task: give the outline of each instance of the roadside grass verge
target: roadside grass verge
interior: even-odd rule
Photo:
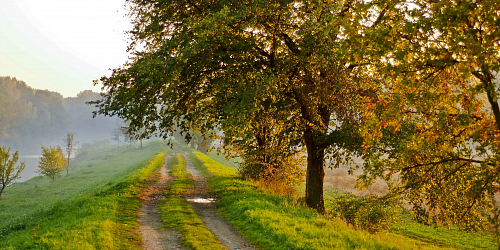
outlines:
[[[293,201],[264,190],[252,183],[238,179],[236,171],[217,162],[202,153],[193,152],[208,172],[215,176],[209,180],[209,185],[219,199],[217,203],[220,207],[220,211],[229,223],[231,224],[256,246],[265,249],[440,249],[440,247],[400,235],[391,233],[370,234],[364,231],[352,229],[338,218],[324,216],[320,215],[315,211],[303,206],[298,205]]]
[[[399,219],[389,232],[370,234],[364,231],[354,229],[341,220],[332,216],[320,216],[314,211],[300,205],[295,201],[281,196],[273,195],[271,191],[262,188],[252,183],[239,180],[234,167],[226,167],[216,154],[209,153],[208,156],[188,147],[180,146],[181,150],[186,151],[194,166],[207,177],[216,177],[208,182],[220,200],[218,204],[221,208],[221,212],[229,222],[257,246],[267,249],[340,249],[360,248],[373,249],[433,249],[446,248],[469,249],[498,249],[491,234],[485,233],[467,233],[457,229],[437,228],[417,223],[407,214],[398,215]],[[337,189],[325,187],[325,206],[330,210],[335,204],[335,199],[345,194]]]
[[[492,233],[486,232],[476,232],[468,233],[456,227],[447,228],[445,227],[435,227],[429,226],[416,222],[412,217],[409,211],[401,209],[396,216],[396,223],[392,226],[391,231],[392,233],[402,235],[414,239],[430,243],[435,245],[452,247],[460,249],[498,249]],[[336,202],[335,200],[346,193],[330,187],[324,187],[325,203],[326,210],[335,210]]]
[[[478,249],[498,249],[498,246],[496,245],[493,233],[487,232],[477,232],[469,233],[462,231],[457,228],[453,228],[449,229],[444,227],[440,227],[436,228],[418,223],[413,220],[408,212],[400,214],[400,222],[393,226],[392,232],[423,241],[433,243],[431,244],[443,245],[455,247],[459,249],[471,249],[469,250]]]
[[[181,154],[177,154],[169,161],[170,175],[177,179],[167,184],[166,198],[160,200],[158,207],[162,221],[166,227],[177,229],[181,234],[181,243],[185,246],[194,249],[227,249],[219,243],[216,236],[206,228],[204,224],[195,212],[193,208],[182,196],[185,192],[192,190],[194,186],[191,174],[186,172],[185,160]]]
[[[17,186],[18,190],[11,190],[11,197],[0,200],[2,208],[30,202],[19,199],[25,196],[22,192],[38,192],[37,197],[33,197],[34,206],[38,205],[42,207],[34,211],[30,211],[31,206],[19,207],[20,213],[14,213],[12,208],[6,210],[10,213],[5,214],[3,209],[1,216],[12,217],[11,224],[7,224],[0,228],[0,249],[139,249],[140,236],[134,233],[138,226],[136,210],[141,206],[136,196],[145,185],[155,169],[159,168],[164,163],[164,154],[154,154],[166,150],[159,141],[149,143],[148,148],[136,153],[121,149],[106,153],[108,160],[99,165],[76,172],[68,177],[71,181],[63,179],[51,183],[35,180],[39,187],[34,190],[28,190],[34,188],[32,183]],[[117,161],[125,166],[115,165]],[[114,168],[114,171],[108,171],[108,168]]]

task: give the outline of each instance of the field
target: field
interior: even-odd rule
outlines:
[[[80,161],[67,178],[63,173],[54,183],[44,176],[8,187],[0,201],[0,249],[140,249],[141,237],[136,232],[138,227],[137,212],[140,205],[136,194],[145,186],[154,170],[159,168],[164,162],[163,151],[171,154],[170,166],[179,171],[170,173],[178,179],[169,184],[167,197],[160,202],[162,218],[166,225],[189,234],[205,232],[197,216],[181,198],[172,194],[192,189],[191,175],[185,173],[184,161],[179,153],[184,154],[201,173],[209,179],[208,184],[217,200],[219,211],[227,221],[258,249],[497,249],[490,234],[484,233],[468,234],[457,229],[434,228],[415,223],[408,213],[401,212],[396,223],[387,232],[371,233],[354,228],[331,214],[321,215],[303,205],[300,199],[281,196],[255,183],[241,180],[236,170],[237,164],[213,153],[207,155],[176,144],[175,153],[165,148],[158,139],[147,143],[143,149],[131,149],[125,146],[107,149],[95,154],[86,161]],[[336,198],[353,189],[354,177],[346,174],[346,169],[327,170],[325,193],[327,209],[332,209]],[[183,244],[194,249],[204,249],[209,243],[198,244],[203,237],[195,236],[193,242],[184,237]],[[182,206],[186,217],[168,217],[171,209]],[[382,186],[358,194],[383,192]]]
[[[137,223],[135,212],[140,204],[132,194],[138,189],[134,185],[140,185],[145,179],[137,174],[150,175],[151,173],[137,170],[148,168],[152,164],[156,167],[163,162],[152,157],[166,150],[159,140],[148,142],[145,148],[138,150],[133,150],[127,147],[115,147],[95,155],[93,160],[80,163],[67,177],[63,174],[52,183],[47,177],[37,177],[22,183],[17,183],[6,189],[0,201],[0,249],[113,249],[134,248],[134,242],[139,242],[138,238],[127,233],[135,228]]]

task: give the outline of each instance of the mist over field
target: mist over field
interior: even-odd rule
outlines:
[[[113,129],[122,126],[121,119],[99,116],[94,118],[92,113],[96,108],[86,102],[100,99],[100,94],[89,90],[80,92],[76,97],[64,97],[56,91],[33,89],[26,82],[8,76],[0,78],[0,145],[11,148],[11,154],[18,150],[20,157],[19,162],[26,162],[26,167],[18,181],[24,181],[38,175],[36,171],[41,150],[41,145],[48,146],[60,146],[64,149],[62,138],[69,132],[75,133],[74,138],[77,143],[76,148],[86,143],[110,139]]]

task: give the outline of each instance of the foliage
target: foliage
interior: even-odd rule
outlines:
[[[74,131],[78,132],[79,140],[83,142],[90,142],[94,140],[102,140],[103,137],[109,135],[117,118],[96,117],[94,120],[91,115],[95,108],[85,104],[86,101],[98,99],[100,97],[99,93],[88,91],[79,92],[76,97],[69,97],[65,98],[56,92],[31,88],[27,83],[15,78],[1,76],[0,79],[0,144],[12,148],[23,149],[21,154],[39,154],[40,149],[39,144],[55,144],[59,142],[56,138],[61,138],[66,135],[65,131]]]
[[[195,132],[194,134],[193,132],[193,137],[191,140],[192,148],[199,150],[200,152],[207,153],[212,149],[212,142],[214,141],[213,138],[207,136],[203,136],[200,132]],[[213,135],[215,133],[214,131]]]
[[[50,146],[47,148],[42,145],[42,154],[39,160],[38,168],[37,172],[45,176],[51,177],[53,181],[54,181],[57,174],[63,171],[66,166],[64,155],[61,148],[58,146],[56,147]]]
[[[305,165],[303,153],[305,152],[298,147],[290,147],[291,144],[298,144],[298,132],[287,129],[284,132],[285,126],[272,118],[272,114],[268,111],[260,111],[253,117],[246,117],[250,120],[244,124],[248,129],[244,137],[240,137],[239,124],[224,127],[223,149],[227,157],[239,156],[243,159],[239,167],[239,171],[242,177],[246,179],[251,179],[265,183],[281,183],[288,187],[295,187],[298,183],[302,183],[305,177],[302,168]],[[297,141],[292,143],[293,139]]]
[[[209,180],[209,185],[219,199],[217,203],[225,219],[247,238],[251,240],[254,246],[266,249],[391,249],[437,249],[441,247],[399,235],[388,233],[373,235],[361,230],[354,230],[342,221],[336,218],[328,217],[306,207],[291,204],[283,197],[263,192],[255,184],[239,179],[232,174],[234,170],[221,164],[202,154],[196,154],[202,162],[201,168],[207,167],[208,171],[218,175]]]
[[[346,194],[334,200],[336,209],[331,212],[338,213],[343,220],[348,224],[356,228],[359,228],[367,231],[373,233],[389,230],[395,221],[398,209],[394,201],[386,197],[382,198],[372,195],[361,197],[357,197],[351,194]]]
[[[411,2],[391,1],[248,1],[244,2],[224,1],[200,1],[191,6],[183,1],[150,1],[134,0],[128,2],[133,24],[130,47],[135,56],[122,67],[114,70],[112,76],[100,78],[104,90],[108,91],[98,103],[100,114],[117,115],[131,121],[131,130],[146,128],[145,133],[160,131],[165,136],[174,132],[175,126],[188,133],[193,129],[203,134],[216,128],[224,131],[227,143],[241,150],[252,175],[282,165],[268,162],[267,146],[273,147],[276,159],[286,159],[298,147],[307,149],[306,204],[324,212],[323,189],[325,158],[330,155],[333,167],[349,161],[352,154],[364,156],[364,173],[359,182],[366,186],[379,177],[391,182],[392,195],[401,195],[410,202],[416,215],[428,224],[445,225],[456,223],[468,230],[484,229],[491,214],[496,214],[494,195],[498,193],[500,180],[500,108],[498,103],[499,39],[500,4],[497,0],[474,1],[440,1],[420,0]],[[275,143],[274,138],[280,138],[282,143]]]
[[[307,148],[308,157],[307,170],[306,203],[323,212],[322,192],[325,157],[328,153],[335,159],[334,165],[342,164],[343,154],[356,149],[358,145],[357,127],[362,124],[364,117],[364,104],[370,95],[373,82],[366,71],[365,62],[356,61],[358,29],[361,25],[350,1],[300,3],[293,1],[250,2],[218,1],[216,5],[203,1],[191,7],[182,1],[169,2],[136,0],[128,2],[133,25],[130,48],[134,53],[134,57],[122,67],[115,69],[110,77],[104,77],[95,83],[102,83],[105,91],[102,101],[96,101],[100,114],[117,115],[129,121],[131,130],[146,129],[144,133],[159,132],[165,137],[173,133],[176,127],[187,133],[194,130],[204,134],[219,128],[224,132],[230,142],[266,138],[260,131],[270,131],[293,136],[283,141],[282,150],[277,150],[272,153],[293,155],[296,147]],[[253,146],[277,146],[274,142],[266,145],[257,143],[240,144],[247,150]],[[146,44],[145,48],[135,49],[138,44]]]
[[[19,154],[17,150],[13,155],[12,153],[12,159],[10,153],[10,148],[6,149],[4,146],[0,146],[0,186],[1,184],[0,192],[0,196],[5,188],[11,184],[16,179],[20,178],[20,173],[24,170],[25,166],[25,162],[19,163],[21,165],[15,166],[19,158]]]
[[[379,21],[384,24],[365,33],[369,43],[377,42],[380,46],[366,46],[365,54],[373,58],[373,68],[381,79],[377,102],[366,107],[374,112],[363,130],[365,153],[365,175],[360,178],[367,185],[376,178],[392,179],[395,194],[401,194],[413,205],[413,212],[425,223],[436,225],[446,225],[457,224],[466,230],[479,230],[488,228],[487,218],[496,212],[494,195],[499,191],[500,139],[500,111],[498,107],[498,84],[497,73],[500,68],[499,46],[500,32],[498,24],[500,3],[496,1],[423,1],[410,4],[397,1],[388,1],[377,6],[375,10],[385,14]],[[363,15],[370,15],[368,10]]]
[[[63,97],[58,93],[45,90],[39,90],[33,89],[15,78],[5,77],[0,77],[0,140],[3,144],[7,144],[17,148],[25,145],[29,148],[29,146],[35,144],[32,140],[41,141],[43,139],[47,140],[53,137],[59,137],[64,130],[68,125],[68,115],[63,104]]]

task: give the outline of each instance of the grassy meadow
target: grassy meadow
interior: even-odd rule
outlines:
[[[128,147],[115,147],[95,155],[91,161],[79,163],[67,178],[64,173],[60,175],[55,182],[51,182],[48,177],[37,177],[25,182],[8,187],[0,200],[0,249],[139,249],[140,237],[132,232],[138,227],[136,210],[141,206],[136,196],[139,191],[147,182],[153,171],[161,166],[165,160],[163,154],[166,150],[158,139],[147,143],[144,148],[135,150]]]

